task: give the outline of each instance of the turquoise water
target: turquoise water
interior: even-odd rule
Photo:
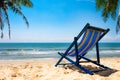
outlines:
[[[0,59],[3,59],[1,60],[6,59],[29,59],[36,58],[34,59],[39,58],[56,58],[61,57],[57,54],[58,50],[60,52],[65,52],[65,50],[69,47],[70,43],[0,43]],[[115,56],[120,57],[120,43],[100,43],[99,48],[100,46],[100,56],[103,57],[113,57]],[[93,49],[88,52],[92,54],[89,54],[86,56],[90,57],[94,57],[95,49],[94,47]]]

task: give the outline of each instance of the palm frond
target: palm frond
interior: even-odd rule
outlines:
[[[116,31],[118,34],[120,27],[120,10],[119,13],[116,26]]]
[[[11,38],[11,31],[10,26],[9,17],[6,9],[2,10],[4,11],[6,19],[8,26],[9,38]]]
[[[0,0],[0,26],[1,34],[1,38],[3,38],[3,32],[5,20],[7,22],[9,31],[9,38],[11,38],[11,34],[10,23],[8,14],[7,10],[8,12],[8,9],[12,10],[13,12],[20,15],[21,17],[22,15],[22,17],[28,27],[29,25],[29,23],[27,19],[23,13],[22,14],[21,7],[22,5],[26,7],[32,7],[33,5],[31,1],[29,0]]]
[[[2,13],[3,11],[2,7],[3,5],[1,1],[2,6],[1,4],[0,7],[0,27],[1,33],[0,37],[3,38],[3,32],[4,26],[3,15],[5,14]]]
[[[103,0],[96,0],[96,9],[99,10],[105,8],[103,6],[105,5],[105,1]]]
[[[22,5],[26,6],[27,7],[32,7],[33,5],[31,1],[29,0],[20,0]]]
[[[23,14],[19,8],[14,5],[12,5],[11,8],[11,10],[17,14],[21,15],[27,26],[29,26],[29,23],[27,19],[24,14]]]
[[[119,0],[96,0],[96,6],[97,10],[103,9],[102,10],[102,15],[105,22],[106,22],[109,17],[111,16],[113,20],[114,18],[115,20],[116,15],[116,11],[118,7]]]
[[[11,0],[11,2],[20,7],[22,6],[20,5],[23,5],[27,7],[32,7],[33,5],[31,1],[29,0]]]
[[[2,17],[2,14],[1,13],[2,13],[0,9],[0,25],[1,34],[1,38],[3,38],[3,31],[4,25]]]
[[[0,8],[0,29],[3,30],[4,26],[2,15],[2,12]]]

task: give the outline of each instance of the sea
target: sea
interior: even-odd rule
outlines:
[[[24,59],[34,59],[49,58],[60,58],[60,56],[56,53],[60,52],[63,52],[64,53],[68,47],[69,47],[71,43],[0,43],[0,60],[9,60]],[[117,43],[113,42],[108,42],[110,43],[104,42],[105,43],[101,42],[100,41],[99,46],[100,57],[120,57],[120,42]],[[89,57],[96,57],[96,49],[95,47],[91,50],[90,50],[86,56]]]

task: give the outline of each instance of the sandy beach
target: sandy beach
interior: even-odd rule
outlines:
[[[107,70],[95,73],[94,75],[91,75],[84,73],[80,70],[79,70],[73,66],[60,66],[56,67],[54,66],[58,59],[41,59],[25,60],[0,60],[0,80],[120,80],[120,58],[114,57],[110,57],[112,58],[101,58],[101,63],[113,69],[111,70]],[[86,66],[86,64],[87,63],[83,63],[83,65],[85,64],[85,66],[92,69],[96,68],[95,66],[89,63],[88,62]]]

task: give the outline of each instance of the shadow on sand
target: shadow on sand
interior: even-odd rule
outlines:
[[[105,69],[98,67],[94,67],[90,65],[82,65],[83,67],[89,70],[94,72],[94,75],[98,75],[102,76],[107,77],[114,73],[118,71],[118,70],[113,69],[109,70],[111,69]],[[76,66],[70,64],[68,65],[67,65],[62,66],[66,69],[72,69],[74,71],[78,71],[80,73],[86,74],[86,73],[76,67]]]

